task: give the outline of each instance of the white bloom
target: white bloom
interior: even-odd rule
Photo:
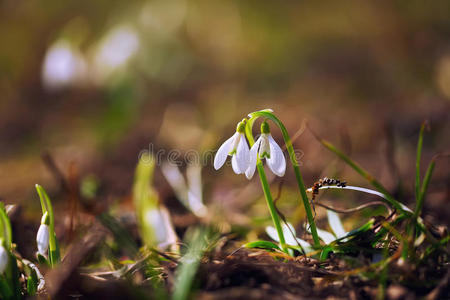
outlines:
[[[247,170],[249,162],[249,148],[247,144],[243,130],[238,130],[234,135],[228,139],[221,145],[216,154],[214,161],[214,168],[217,170],[222,167],[225,162],[228,155],[232,156],[232,165],[233,171],[237,174],[243,174]],[[241,122],[238,126],[239,129]]]
[[[296,232],[292,224],[288,223],[287,224],[282,224],[282,229],[286,244],[290,246],[295,247],[303,248],[303,250],[307,253],[314,251],[313,246],[312,248],[311,244],[304,240],[297,237],[296,236]],[[279,242],[279,238],[278,234],[276,230],[273,226],[267,226],[266,228],[266,232],[269,236],[271,238],[277,242]],[[298,246],[300,245],[301,247]]]
[[[8,264],[9,259],[9,255],[6,249],[1,245],[0,246],[0,274],[3,274],[6,269],[6,268]]]
[[[163,207],[148,210],[145,214],[145,221],[152,229],[155,235],[156,242],[161,249],[163,249],[170,245],[176,244],[177,240],[177,236],[172,225],[168,211]]]
[[[262,133],[250,150],[250,159],[249,166],[245,173],[247,178],[250,179],[253,177],[256,168],[257,158],[258,154],[261,160],[265,158],[268,166],[273,173],[278,176],[284,176],[286,168],[286,161],[283,153],[281,149],[278,145],[273,138],[270,133]]]
[[[48,225],[44,224],[41,224],[38,231],[36,239],[39,254],[40,254],[46,257],[49,245],[49,229]]]
[[[338,215],[336,212],[329,210],[327,210],[327,215],[329,224],[332,230],[337,238],[341,238],[348,234],[348,233],[344,228],[339,216]]]
[[[327,212],[328,222],[333,232],[333,233],[328,232],[328,231],[317,228],[317,233],[319,237],[325,244],[329,244],[333,242],[346,236],[348,233],[344,228],[340,219],[338,215],[334,212],[330,210],[327,210]],[[346,237],[345,239],[342,239],[343,242],[347,241]],[[307,232],[311,232],[309,227]]]

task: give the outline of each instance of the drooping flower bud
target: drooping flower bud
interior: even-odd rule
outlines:
[[[38,231],[36,239],[37,244],[38,252],[45,257],[47,257],[47,253],[49,245],[49,229],[48,225],[44,224],[41,224]]]
[[[3,274],[7,267],[9,260],[9,256],[8,252],[3,245],[0,245],[0,275]]]

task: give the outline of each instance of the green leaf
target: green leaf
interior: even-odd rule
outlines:
[[[418,142],[417,146],[416,157],[416,170],[415,187],[416,207],[418,206],[420,196],[420,165],[421,157],[423,142],[423,136],[426,123],[422,123],[422,124],[420,129]]]
[[[38,283],[38,279],[36,274],[33,269],[31,276],[27,277],[27,289],[28,295],[33,296],[36,294],[37,290]]]
[[[278,245],[272,242],[268,241],[253,241],[255,242],[250,242],[243,245],[243,247],[248,248],[258,248],[270,250],[281,250]]]
[[[175,285],[175,289],[172,296],[172,300],[181,300],[188,299],[198,267],[203,256],[210,246],[210,239],[212,235],[211,230],[207,228],[196,228],[191,231],[187,230],[186,237],[188,250],[180,260],[180,263],[176,271]],[[213,243],[215,242],[213,238]]]
[[[8,251],[11,249],[12,239],[12,232],[9,217],[8,217],[3,204],[4,203],[0,202],[0,238],[4,240],[5,246]]]
[[[394,199],[392,195],[390,195],[386,188],[379,182],[368,172],[337,148],[331,143],[316,136],[316,137],[321,144],[329,150],[334,153],[342,160],[355,170],[359,174],[367,180],[373,186],[380,192],[385,195],[387,203],[388,203],[394,207],[399,211],[406,213],[401,203]]]
[[[42,211],[43,216],[47,212],[50,219],[49,230],[49,262],[52,267],[56,265],[60,262],[60,254],[55,232],[53,208],[49,197],[43,187],[37,184],[35,186],[40,199]]]
[[[328,254],[332,251],[333,251],[333,247],[329,246],[325,246],[322,250],[320,256],[320,260],[322,261],[327,259],[328,258]]]

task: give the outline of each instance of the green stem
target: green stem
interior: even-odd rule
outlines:
[[[274,224],[279,237],[280,244],[283,251],[287,253],[287,249],[285,241],[284,235],[281,224],[280,219],[276,210],[271,194],[270,189],[264,169],[261,161],[258,158],[257,167],[259,175],[265,198]]]
[[[415,189],[416,207],[418,206],[420,195],[420,165],[421,157],[423,142],[423,137],[425,126],[425,121],[421,126],[419,134],[418,145],[417,143],[416,160],[416,172],[415,185]]]
[[[250,145],[253,145],[254,141],[252,133],[252,128],[253,124],[257,118],[262,117],[272,120],[280,129],[282,133],[291,162],[293,166],[296,178],[304,206],[308,221],[310,225],[311,232],[315,246],[320,246],[320,242],[311,208],[304,183],[296,157],[292,142],[286,128],[282,122],[274,115],[268,111],[258,111],[250,114],[250,118],[247,122],[246,131],[247,138],[249,139]]]

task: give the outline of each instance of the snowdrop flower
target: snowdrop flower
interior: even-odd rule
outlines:
[[[4,273],[8,264],[9,259],[9,255],[7,251],[2,244],[1,246],[0,244],[0,275]]]
[[[319,237],[325,244],[329,244],[333,242],[346,236],[348,233],[344,228],[341,221],[339,217],[334,211],[328,210],[327,209],[327,214],[328,222],[333,232],[333,233],[328,232],[328,231],[317,228],[317,232]],[[341,240],[345,242],[348,239],[343,239]]]
[[[170,216],[166,208],[162,207],[147,210],[144,217],[145,222],[151,227],[155,236],[156,242],[158,246],[162,249],[167,247],[176,243],[178,239],[170,219]]]
[[[284,176],[286,168],[286,161],[283,153],[281,149],[270,134],[270,128],[267,122],[264,121],[261,125],[261,134],[260,136],[252,147],[250,151],[250,159],[249,166],[245,173],[247,178],[250,179],[253,177],[256,167],[257,159],[257,155],[261,160],[265,158],[268,166],[273,173],[278,176]]]
[[[327,210],[328,223],[333,231],[333,233],[317,228],[317,232],[320,238],[325,244],[329,244],[350,234],[345,230],[339,217],[336,213],[330,210]],[[286,224],[282,224],[283,235],[285,236],[285,240],[286,244],[294,248],[300,249],[299,244],[306,253],[314,252],[314,248],[306,241],[297,237],[296,236],[296,232],[293,226],[289,223]],[[266,226],[266,232],[269,236],[269,237],[278,242],[279,242],[279,238],[277,232],[275,228],[271,226]],[[346,239],[342,239],[342,241],[346,241]]]
[[[246,119],[238,123],[237,127],[236,132],[233,136],[228,139],[221,145],[216,154],[214,161],[214,168],[217,170],[222,167],[226,160],[228,156],[232,156],[232,165],[233,171],[237,174],[243,174],[247,170],[249,162],[249,148],[246,141],[244,131],[245,133],[245,125]]]
[[[304,240],[297,237],[296,236],[296,232],[294,228],[291,223],[287,222],[287,224],[282,224],[282,229],[286,244],[293,247],[297,248],[303,248],[306,254],[307,253],[314,251],[313,246],[312,248],[311,244]],[[271,226],[267,226],[266,228],[266,232],[269,236],[271,238],[277,242],[279,242],[279,237],[275,227]],[[300,245],[301,247],[298,246]]]
[[[49,225],[48,227],[49,222],[49,218],[47,213],[45,213],[42,218],[40,227],[39,227],[36,239],[38,251],[38,253],[45,257],[47,257],[47,253],[49,245]]]

